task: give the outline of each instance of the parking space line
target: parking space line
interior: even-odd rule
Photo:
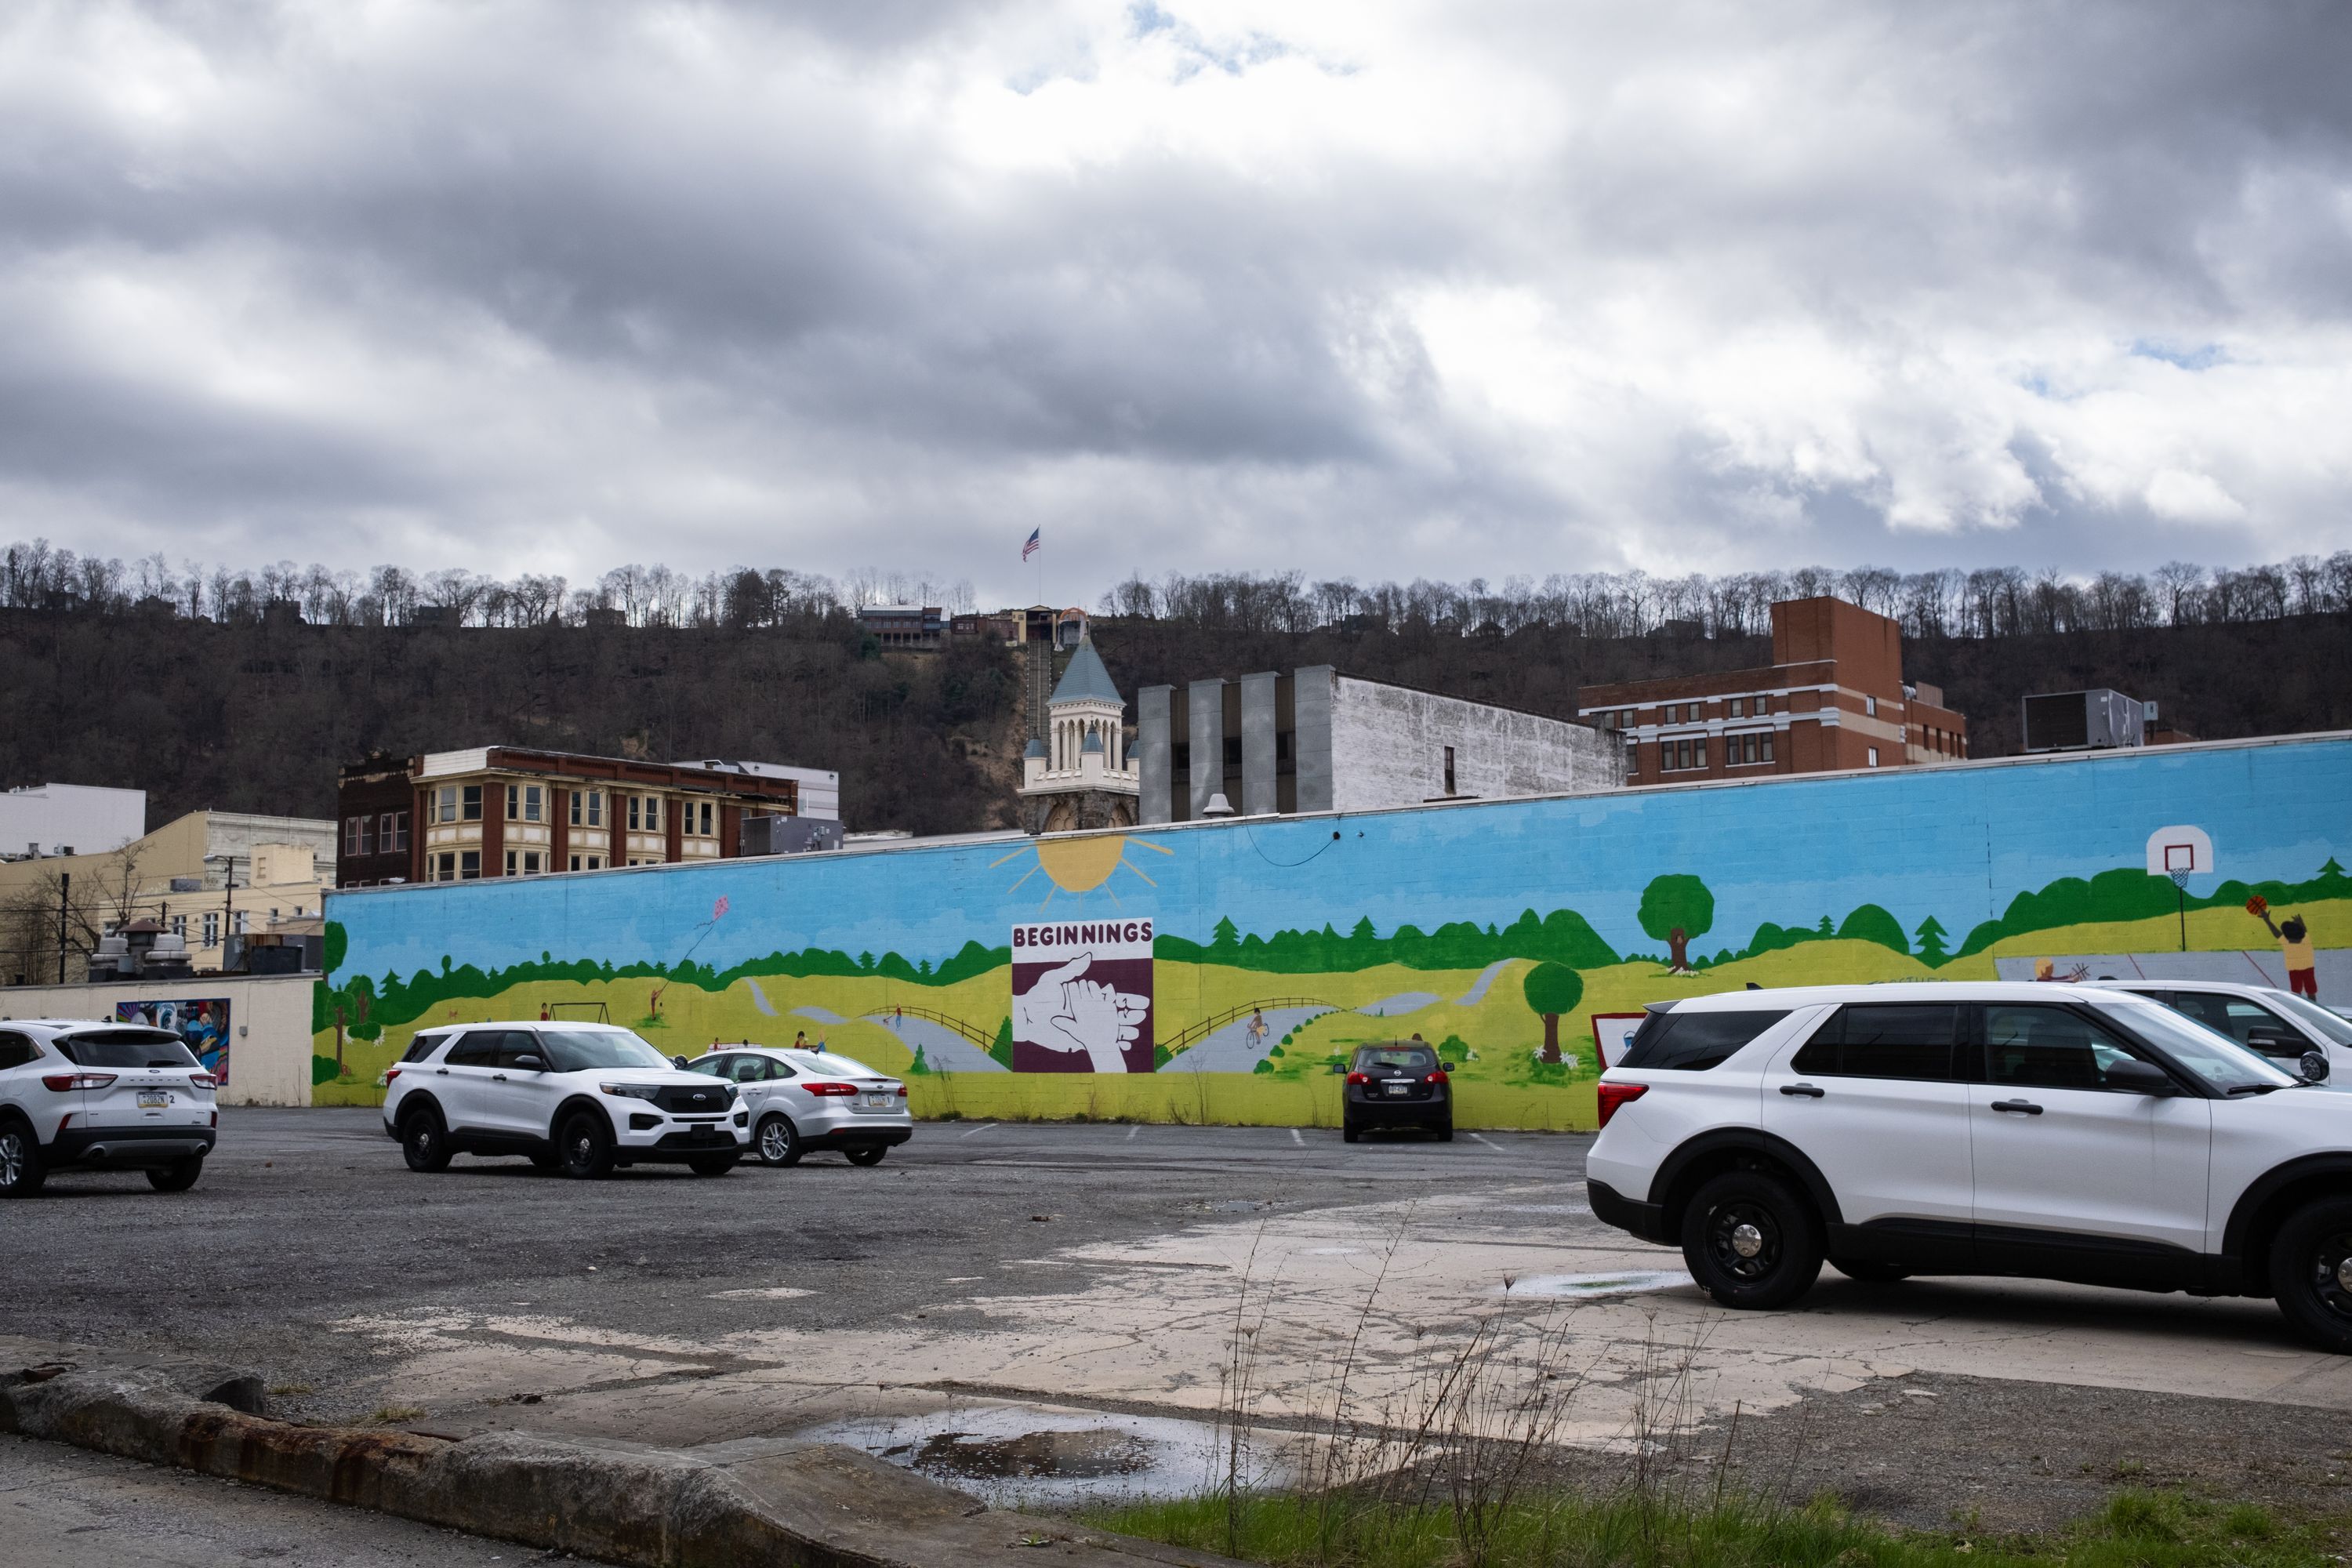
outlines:
[[[1134,1141],[1139,1132],[1139,1124],[1130,1127],[1126,1141]]]
[[[1479,1142],[1494,1152],[1502,1152],[1498,1145],[1494,1143],[1484,1136],[1475,1132],[1472,1132],[1467,1135],[1473,1140]]]
[[[961,1139],[967,1139],[991,1130],[1000,1124],[994,1123],[987,1123],[959,1135]]]
[[[1290,1134],[1295,1143],[1302,1147],[1304,1146],[1303,1135],[1298,1128],[1291,1128]]]

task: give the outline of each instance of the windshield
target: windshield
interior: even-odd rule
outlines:
[[[1436,1069],[1437,1059],[1433,1050],[1425,1047],[1362,1047],[1357,1054],[1355,1065],[1358,1070],[1368,1070],[1376,1067],[1414,1073],[1426,1073]]]
[[[82,1067],[113,1068],[185,1068],[201,1065],[177,1038],[169,1035],[131,1030],[117,1030],[61,1036],[52,1043],[66,1058]]]
[[[886,1076],[852,1058],[832,1053],[809,1051],[793,1053],[797,1058],[811,1066],[816,1071],[833,1077],[855,1077],[876,1078]]]
[[[538,1037],[553,1071],[571,1072],[596,1068],[669,1068],[674,1065],[656,1049],[634,1034],[624,1031],[542,1030]]]
[[[2159,1048],[2178,1065],[2225,1093],[2234,1089],[2286,1087],[2300,1081],[2233,1040],[2152,1001],[2139,1004],[2095,1004],[2095,1009]]]
[[[2284,1012],[2334,1044],[2352,1047],[2352,1023],[2326,1008],[2292,994],[2272,990],[2263,993],[2264,1005]]]

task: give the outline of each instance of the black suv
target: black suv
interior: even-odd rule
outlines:
[[[1402,1129],[1430,1131],[1444,1142],[1453,1138],[1453,1119],[1448,1064],[1443,1063],[1433,1047],[1417,1039],[1360,1045],[1346,1067],[1341,1124],[1344,1142],[1355,1142],[1363,1131]]]

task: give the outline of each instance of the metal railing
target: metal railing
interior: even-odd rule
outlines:
[[[886,1022],[896,1013],[940,1024],[951,1029],[983,1051],[990,1051],[996,1042],[993,1036],[959,1018],[930,1008],[900,1005],[887,1009],[878,1009],[865,1016],[870,1021]]]

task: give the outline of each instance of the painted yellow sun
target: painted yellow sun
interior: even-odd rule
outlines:
[[[1026,858],[1034,859],[1007,891],[1018,890],[1042,869],[1051,885],[1040,908],[1050,905],[1057,892],[1067,892],[1081,898],[1099,889],[1117,904],[1117,892],[1107,884],[1120,868],[1151,887],[1158,885],[1128,853],[1131,847],[1169,856],[1174,852],[1158,844],[1120,834],[1103,834],[1085,837],[1038,840],[991,863],[991,869]]]

